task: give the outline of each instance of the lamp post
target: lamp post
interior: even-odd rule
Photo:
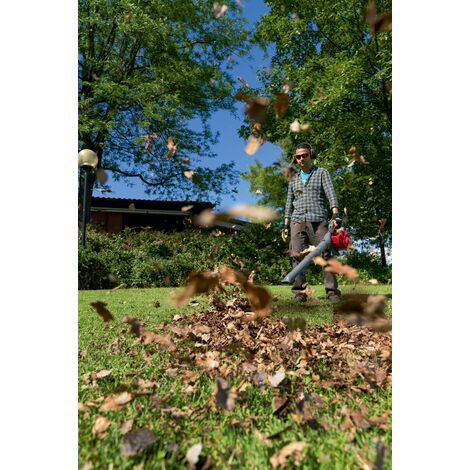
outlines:
[[[82,207],[83,211],[82,222],[82,246],[85,246],[85,240],[86,222],[88,211],[88,199],[87,195],[88,187],[89,172],[96,168],[98,164],[98,155],[94,151],[87,149],[82,149],[78,154],[78,163],[80,167],[84,172],[83,189],[83,194]]]

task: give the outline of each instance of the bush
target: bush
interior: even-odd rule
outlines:
[[[91,225],[88,231],[86,248],[79,246],[78,265],[79,289],[110,289],[123,282],[128,287],[176,287],[184,285],[189,272],[212,270],[221,263],[249,274],[252,270],[256,271],[256,279],[257,283],[278,285],[291,268],[290,260],[287,250],[289,245],[281,239],[279,226],[266,227],[253,224],[246,227],[238,234],[219,234],[208,231],[188,230],[180,232],[136,231],[127,229],[118,234],[104,234]],[[391,275],[391,267],[383,268],[378,260],[368,253],[351,253],[344,257],[346,262],[357,269],[361,279],[365,281],[373,277],[382,282],[387,282]],[[307,271],[307,279],[310,284],[321,284],[324,280],[319,267]]]

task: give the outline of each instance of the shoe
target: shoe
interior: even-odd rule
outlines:
[[[297,302],[306,302],[307,300],[307,295],[302,293],[299,293],[294,296],[294,300]]]
[[[327,298],[333,303],[338,303],[340,300],[339,291],[337,292],[333,291],[329,291],[327,294]]]

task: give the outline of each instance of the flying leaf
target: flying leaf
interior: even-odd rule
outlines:
[[[101,317],[103,319],[104,323],[107,323],[114,318],[110,312],[106,307],[107,304],[103,302],[99,301],[90,304],[96,311]]]
[[[141,321],[134,317],[128,316],[126,316],[122,321],[131,325],[131,333],[140,338],[145,330],[143,327],[144,325]]]
[[[289,98],[288,94],[284,93],[275,93],[275,98],[272,105],[275,110],[276,116],[278,119],[282,117],[287,109],[289,104]]]
[[[262,124],[266,118],[267,108],[270,102],[269,98],[260,96],[262,97],[255,96],[248,99],[245,107],[244,112],[247,116],[257,122]]]
[[[99,168],[96,172],[96,178],[99,182],[102,186],[103,185],[107,182],[108,178],[108,176],[106,172],[103,168]]]
[[[167,155],[167,158],[169,158],[175,155],[176,154],[177,146],[176,140],[172,137],[169,137],[167,140],[167,144],[166,144],[169,151]]]
[[[215,396],[217,405],[229,411],[233,410],[235,406],[235,401],[237,398],[237,393],[223,378],[219,377],[216,380]]]
[[[155,435],[150,429],[146,428],[142,428],[126,433],[123,437],[123,443],[121,447],[121,452],[124,457],[129,457],[135,455],[144,450],[154,443],[158,439]]]
[[[301,128],[300,123],[296,118],[290,125],[290,129],[291,131],[296,133],[300,132]]]
[[[379,16],[377,16],[375,1],[373,0],[369,1],[366,12],[366,20],[370,27],[371,33],[375,37],[378,32],[392,32],[392,11],[385,12]]]
[[[132,204],[129,204],[128,208],[133,211],[134,210],[136,210],[136,207],[134,203],[130,203]]]
[[[286,81],[282,86],[282,88],[283,92],[287,94],[288,92],[292,90],[293,86],[293,82],[291,81]]]
[[[305,442],[297,441],[299,442],[294,442],[285,446],[274,454],[270,459],[271,465],[275,468],[279,466],[282,468],[287,467],[289,458],[293,458],[295,464],[299,463],[302,457],[301,452],[309,445]]]
[[[238,204],[233,206],[224,213],[230,217],[237,217],[242,216],[247,218],[254,222],[260,222],[258,223],[268,222],[274,220],[278,217],[276,212],[273,208],[265,206],[261,206],[248,204]]]
[[[194,205],[188,205],[181,207],[181,211],[183,212],[187,212],[188,211],[194,207]]]
[[[223,280],[231,284],[237,284],[244,285],[247,281],[247,279],[245,275],[240,272],[227,267],[223,265],[219,267],[219,272],[222,279]]]
[[[214,2],[213,7],[215,13],[215,17],[218,18],[228,11],[228,6],[224,4],[222,6],[217,3],[215,3]]]
[[[243,85],[244,86],[248,88],[249,88],[249,83],[240,76],[235,77],[240,81]]]
[[[297,173],[294,168],[290,167],[283,167],[281,170],[282,174],[290,181],[296,177]]]
[[[346,275],[350,279],[354,280],[358,278],[358,274],[356,269],[348,265],[344,265],[339,261],[335,259],[328,260],[328,265],[324,268],[326,272],[330,272],[333,273]]]
[[[253,135],[250,135],[247,143],[245,147],[244,146],[244,151],[249,155],[253,155],[258,150],[259,146],[263,144],[264,143],[264,139]]]
[[[244,286],[246,291],[249,302],[256,314],[256,318],[263,318],[267,316],[272,310],[271,301],[271,295],[267,289],[263,287],[254,285],[248,282]]]
[[[182,306],[193,296],[199,294],[206,293],[217,288],[222,289],[218,274],[214,272],[191,272],[189,275],[183,292],[175,295],[174,300],[177,306]]]
[[[317,256],[313,258],[313,260],[315,264],[320,266],[324,266],[328,265],[328,263],[324,258],[320,256]]]
[[[195,171],[191,170],[187,170],[189,171],[184,171],[184,176],[189,179],[192,179],[195,175],[196,174]]]

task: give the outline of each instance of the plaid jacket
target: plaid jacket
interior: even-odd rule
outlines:
[[[335,190],[329,173],[326,169],[317,167],[313,165],[310,175],[304,186],[298,173],[289,183],[285,211],[285,217],[297,222],[310,221],[308,222],[329,221],[327,200],[329,203],[329,208],[338,207],[338,203]]]

